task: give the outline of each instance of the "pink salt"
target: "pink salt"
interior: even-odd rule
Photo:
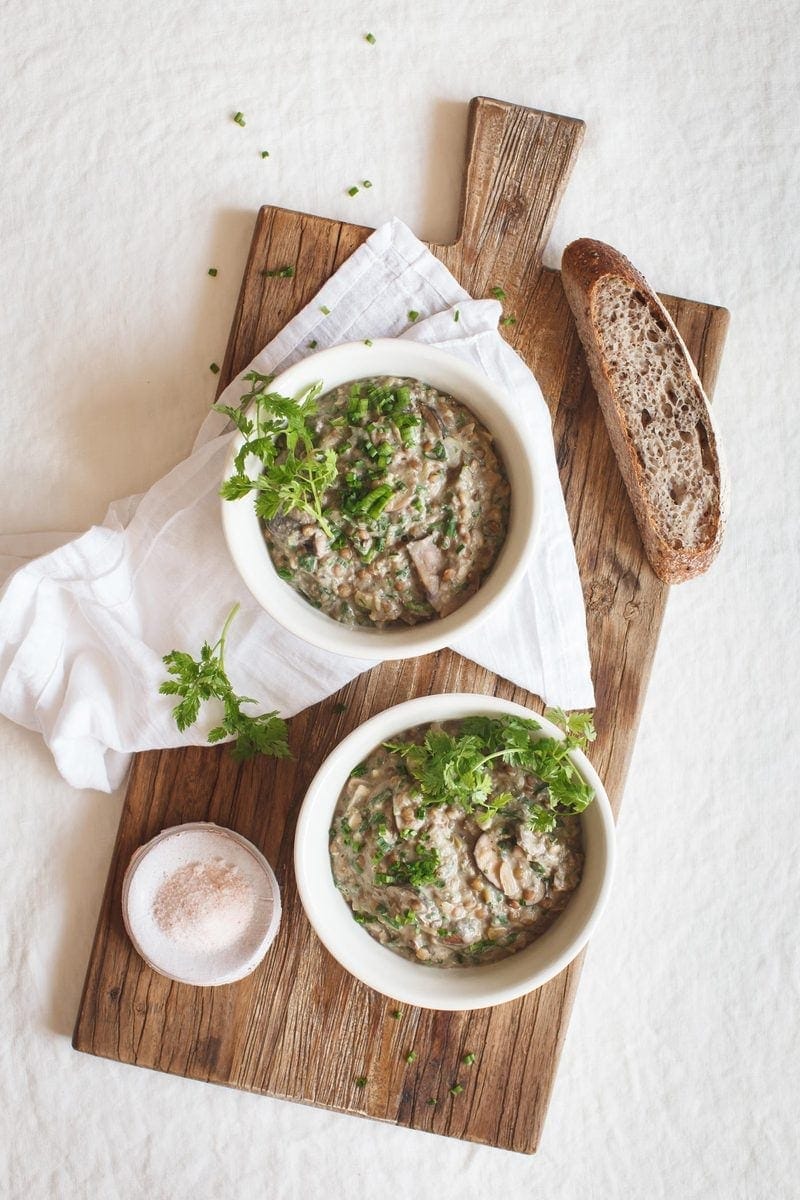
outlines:
[[[238,941],[250,924],[253,916],[255,899],[252,884],[235,865],[218,857],[204,862],[192,862],[174,871],[158,889],[153,902],[153,918],[163,933],[181,947],[197,952],[211,953],[224,950]]]

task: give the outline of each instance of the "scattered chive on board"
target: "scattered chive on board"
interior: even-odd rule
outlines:
[[[244,127],[246,123],[243,113],[241,111],[237,111],[232,120],[240,126]]]
[[[516,324],[517,320],[515,316],[511,314],[501,317],[500,324],[504,326],[508,326]]]
[[[316,339],[315,339],[308,343],[308,348],[312,350],[316,349],[318,345],[318,343]]]
[[[450,1095],[456,1096],[462,1093],[464,1089],[460,1083],[456,1083],[449,1089]]]
[[[460,318],[460,312],[457,308],[454,312],[453,316],[454,322],[458,322]]]
[[[406,1063],[411,1064],[416,1060],[417,1056],[417,1052],[412,1049],[406,1053],[405,1058]]]
[[[320,311],[323,315],[327,317],[331,311],[326,305],[320,305]]]
[[[371,339],[365,339],[364,341],[364,345],[368,347],[372,347],[374,343]]]
[[[215,267],[210,267],[208,270],[208,275],[215,278],[218,274],[218,269]]]
[[[398,1009],[391,1012],[391,1017],[396,1020],[400,1020],[402,1018],[403,1014],[402,1010]]]
[[[210,371],[214,374],[218,374],[220,370],[219,366],[216,362],[212,362],[209,367]]]
[[[506,299],[506,294],[502,287],[495,286],[490,289],[491,296],[499,301],[502,301]]]
[[[269,277],[292,278],[295,273],[294,267],[290,265],[285,265],[281,267],[262,271],[261,274],[265,277]]]
[[[267,150],[262,150],[260,153],[261,158],[264,159],[268,158],[270,156],[270,152]]]
[[[465,1065],[470,1066],[474,1064],[476,1055],[470,1051],[463,1056],[461,1061]]]
[[[367,179],[362,181],[362,187],[365,189],[370,189],[373,185],[371,181]]]
[[[370,32],[369,32],[364,35],[364,40],[368,43],[372,45],[376,44],[376,39],[374,35]]]
[[[354,185],[347,189],[347,194],[352,197],[356,195],[360,190],[358,186]]]
[[[366,1076],[358,1076],[354,1082],[356,1087],[360,1088],[364,1088],[367,1084],[368,1080]]]
[[[409,310],[407,314],[408,319],[412,323],[416,322],[419,318],[420,314],[417,310]]]

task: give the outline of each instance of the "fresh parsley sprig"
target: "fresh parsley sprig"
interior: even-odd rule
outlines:
[[[218,640],[213,646],[205,642],[196,661],[189,653],[174,650],[164,656],[163,660],[172,679],[165,680],[158,689],[161,694],[182,697],[171,712],[179,730],[183,731],[196,722],[202,704],[212,698],[222,702],[223,714],[221,722],[209,732],[207,741],[214,744],[232,735],[236,738],[230,748],[235,759],[242,760],[258,753],[280,758],[291,757],[287,739],[287,726],[276,710],[251,717],[242,711],[242,705],[258,703],[254,699],[236,694],[225,670],[224,661],[225,643],[230,626],[239,608],[237,603],[227,616]]]
[[[424,807],[445,803],[457,803],[483,826],[487,826],[496,814],[518,798],[508,791],[493,794],[494,785],[491,764],[495,759],[530,772],[542,782],[537,802],[528,804],[528,822],[538,832],[551,832],[558,812],[582,812],[593,799],[593,790],[572,762],[570,750],[584,747],[596,737],[590,713],[566,714],[559,710],[550,710],[547,715],[561,725],[565,733],[563,739],[541,735],[541,727],[535,720],[511,715],[499,717],[478,716],[466,718],[457,736],[440,729],[429,729],[422,742],[386,742],[384,746],[402,757],[418,786]]]
[[[314,432],[309,420],[317,413],[316,400],[322,389],[322,383],[316,383],[293,399],[268,390],[273,377],[250,371],[245,377],[252,389],[242,397],[239,408],[217,403],[214,408],[230,418],[245,440],[234,459],[234,473],[223,482],[220,493],[225,500],[234,501],[256,490],[255,511],[265,522],[296,508],[315,521],[330,539],[334,532],[327,517],[323,500],[325,492],[336,480],[337,457],[334,450],[317,450],[314,446]],[[260,464],[260,472],[248,474],[248,461],[251,457]]]

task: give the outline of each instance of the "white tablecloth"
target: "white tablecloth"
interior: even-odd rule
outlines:
[[[711,574],[672,592],[619,824],[620,864],[613,900],[589,951],[540,1153],[534,1160],[96,1060],[73,1052],[69,1041],[122,798],[68,789],[36,736],[0,723],[2,1036],[0,1059],[0,1191],[12,1198],[231,1198],[542,1196],[561,1198],[788,1197],[796,1193],[798,946],[797,804],[794,781],[800,672],[796,372],[798,137],[795,105],[799,6],[770,0],[757,8],[682,0],[657,12],[644,0],[623,3],[355,4],[219,2],[208,6],[89,0],[79,6],[12,0],[4,7],[1,240],[1,525],[5,531],[81,529],[101,517],[110,498],[142,490],[186,453],[215,390],[208,363],[221,360],[257,206],[265,201],[373,225],[396,213],[424,238],[445,241],[455,235],[468,98],[483,93],[585,118],[588,136],[554,230],[548,261],[574,236],[597,235],[623,248],[659,289],[728,305],[734,316],[716,397],[735,486],[728,542]],[[345,189],[367,177],[375,186],[349,198]]]

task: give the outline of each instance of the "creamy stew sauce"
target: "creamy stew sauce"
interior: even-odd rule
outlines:
[[[414,782],[399,755],[381,745],[355,770],[338,799],[330,836],[330,855],[335,882],[359,922],[377,940],[408,959],[441,967],[468,966],[495,961],[515,953],[541,935],[565,906],[580,880],[583,864],[581,824],[577,814],[559,815],[553,832],[534,833],[525,821],[524,799],[533,800],[545,785],[531,773],[498,761],[492,771],[497,790],[514,792],[521,802],[503,809],[482,827],[459,806],[446,804],[420,808]],[[432,851],[438,855],[438,866],[432,883],[391,882],[399,876],[414,876],[414,862],[423,868]],[[429,726],[410,731],[403,740],[422,741]],[[435,727],[457,735],[460,723],[453,721]]]
[[[319,399],[315,425],[318,449],[332,448],[337,456],[337,480],[323,497],[334,536],[330,539],[316,523],[300,513],[279,516],[264,525],[264,537],[280,575],[316,607],[343,624],[386,628],[417,624],[453,612],[475,593],[497,559],[507,533],[510,502],[509,483],[489,432],[462,403],[418,380],[382,376],[344,384]]]

